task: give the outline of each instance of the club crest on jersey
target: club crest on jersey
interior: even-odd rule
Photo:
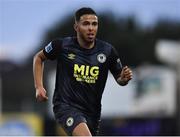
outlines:
[[[50,43],[45,47],[45,51],[48,53],[50,53],[52,50],[53,49],[51,43]]]
[[[69,127],[73,125],[74,121],[75,120],[71,117],[69,117],[66,121],[66,125]]]
[[[106,55],[102,53],[98,55],[97,54],[97,59],[100,63],[104,63],[106,60]]]
[[[72,53],[70,53],[69,55],[68,53],[68,58],[71,59],[75,59],[75,57],[76,55]]]

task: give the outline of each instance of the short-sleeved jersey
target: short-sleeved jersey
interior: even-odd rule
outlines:
[[[43,51],[46,57],[52,60],[57,59],[57,64],[56,81],[55,90],[53,98],[53,102],[54,106],[59,105],[59,106],[64,104],[69,105],[76,108],[81,111],[87,114],[95,116],[99,116],[101,111],[101,100],[108,74],[108,70],[110,70],[116,80],[118,78],[122,68],[121,62],[119,57],[113,46],[106,42],[96,39],[95,42],[95,46],[91,49],[85,49],[80,46],[77,41],[77,37],[67,37],[62,39],[56,39],[51,42],[45,47]]]

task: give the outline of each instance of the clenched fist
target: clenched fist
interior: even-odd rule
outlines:
[[[37,100],[42,102],[43,101],[49,100],[48,99],[48,98],[46,94],[46,90],[42,87],[43,88],[37,88],[36,91],[36,98]]]
[[[132,71],[128,66],[124,66],[126,67],[123,67],[121,72],[120,75],[120,76],[117,80],[118,83],[123,86],[127,84],[132,78],[133,74],[132,75]]]

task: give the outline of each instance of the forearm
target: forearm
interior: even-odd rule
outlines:
[[[42,58],[38,55],[40,54],[36,54],[34,57],[33,64],[33,69],[34,83],[35,88],[43,87],[43,76],[44,64]]]

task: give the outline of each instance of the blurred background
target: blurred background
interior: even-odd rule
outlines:
[[[111,74],[109,74],[102,101],[102,118],[99,135],[116,135],[120,136],[143,135],[180,135],[180,73],[180,0],[102,0],[75,0],[77,1],[68,0],[0,0],[0,135],[51,135],[65,135],[61,128],[57,125],[53,117],[51,99],[54,88],[56,61],[48,61],[45,63],[44,80],[44,84],[48,92],[50,98],[48,102],[40,103],[36,101],[32,70],[33,56],[53,39],[57,37],[63,37],[76,35],[73,29],[73,16],[75,11],[83,6],[93,8],[97,13],[99,17],[99,27],[98,38],[113,44],[119,53],[123,65],[129,65],[133,70],[134,77],[127,87],[121,87],[117,85]]]

